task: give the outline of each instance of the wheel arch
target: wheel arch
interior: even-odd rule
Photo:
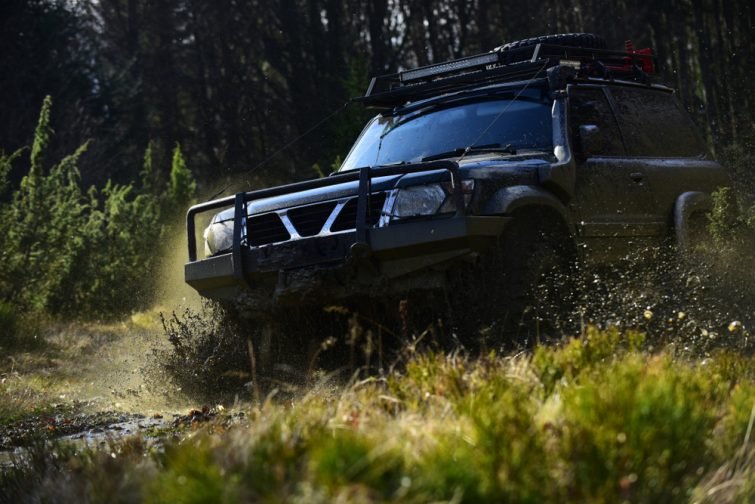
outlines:
[[[488,215],[521,215],[534,212],[544,212],[554,214],[558,217],[559,221],[572,237],[576,236],[576,226],[574,220],[567,209],[559,199],[549,192],[537,187],[529,186],[512,186],[497,190],[487,202],[483,212]]]
[[[694,215],[701,213],[709,213],[713,208],[713,202],[712,198],[708,193],[697,191],[689,191],[683,193],[677,197],[674,206],[673,223],[674,221],[674,235],[676,244],[680,249],[685,250],[691,246],[692,236],[691,222]]]

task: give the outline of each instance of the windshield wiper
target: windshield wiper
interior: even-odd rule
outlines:
[[[510,143],[503,146],[499,143],[490,144],[466,147],[461,147],[448,151],[439,153],[424,157],[421,160],[422,162],[442,159],[460,156],[471,153],[506,153],[512,155],[516,155],[516,150]]]

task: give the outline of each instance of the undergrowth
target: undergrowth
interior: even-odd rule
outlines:
[[[44,99],[31,147],[20,149],[8,155],[0,150],[0,320],[0,346],[7,351],[24,338],[24,330],[14,324],[21,315],[89,319],[118,317],[151,303],[165,238],[169,227],[186,208],[194,196],[196,185],[177,144],[174,151],[168,181],[161,181],[157,167],[152,166],[152,145],[147,146],[141,180],[124,185],[108,181],[103,188],[83,187],[78,167],[91,142],[87,140],[73,153],[56,162],[49,160],[49,145],[54,139],[51,117],[52,100],[49,96]],[[28,153],[29,169],[18,183],[10,176],[19,159]]]
[[[250,422],[227,431],[215,424],[196,428],[191,435],[154,449],[136,437],[98,448],[79,448],[62,444],[34,449],[1,474],[2,499],[15,502],[57,500],[177,502],[350,502],[425,501],[498,502],[751,502],[755,498],[753,421],[755,417],[755,363],[743,354],[718,350],[703,358],[683,356],[672,347],[651,351],[643,333],[589,327],[581,337],[511,355],[489,354],[473,359],[462,353],[411,352],[403,370],[352,382],[347,387],[333,387],[326,383],[279,403],[272,394],[246,411]]]

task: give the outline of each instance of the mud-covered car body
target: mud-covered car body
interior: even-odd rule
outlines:
[[[424,290],[445,290],[447,295],[463,296],[464,292],[449,292],[448,272],[457,265],[473,263],[498,248],[513,220],[532,227],[557,225],[583,258],[597,262],[615,262],[629,251],[673,240],[686,247],[694,221],[710,209],[710,193],[728,181],[726,172],[710,158],[690,119],[668,87],[649,83],[654,61],[649,51],[613,51],[556,44],[547,38],[528,44],[508,45],[485,54],[375,78],[361,102],[382,111],[365,129],[340,170],[329,177],[239,194],[192,207],[187,214],[189,261],[185,267],[185,280],[207,298],[241,300],[260,311],[290,303],[328,304],[403,295]],[[206,255],[198,259],[196,215],[225,209],[213,217],[205,232]]]

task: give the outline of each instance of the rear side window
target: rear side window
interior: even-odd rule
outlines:
[[[569,92],[569,104],[571,137],[576,140],[573,146],[578,153],[585,155],[581,151],[579,126],[588,125],[598,126],[598,135],[591,140],[592,147],[590,155],[607,156],[623,156],[625,153],[619,128],[608,101],[602,88],[584,88],[570,87]]]
[[[691,119],[671,93],[647,89],[623,87],[612,87],[610,91],[614,99],[617,109],[619,124],[624,137],[629,155],[643,157],[697,157],[704,153],[703,143],[697,134]]]

